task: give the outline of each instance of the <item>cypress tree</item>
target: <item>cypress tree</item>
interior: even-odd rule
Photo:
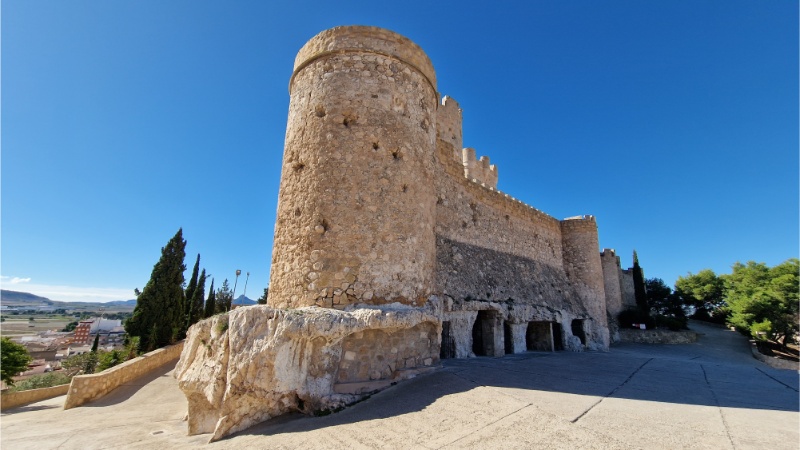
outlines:
[[[215,313],[216,303],[216,299],[214,287],[214,280],[212,277],[212,280],[208,298],[207,299],[205,305],[204,318],[212,317]]]
[[[640,310],[649,316],[649,308],[647,300],[643,271],[639,264],[638,255],[634,249],[633,256],[633,272],[634,292],[636,303]]]
[[[98,331],[94,340],[91,350],[92,353],[96,353],[98,349],[99,345],[99,329],[98,327]]]
[[[187,328],[196,323],[204,317],[204,310],[205,286],[206,274],[205,269],[203,269],[198,280],[197,286],[191,299],[187,298],[187,302],[192,305],[190,313],[188,316],[188,324]]]
[[[200,254],[198,253],[195,265],[194,265],[191,278],[185,292],[186,308],[186,312],[187,316],[191,316],[193,305],[191,301],[197,288],[198,282],[199,266],[200,258]]]
[[[184,293],[183,304],[183,313],[181,329],[178,338],[184,338],[188,329],[193,323],[193,316],[195,316],[193,299],[195,291],[197,290],[199,268],[200,254],[198,253],[189,283]]]
[[[141,348],[150,350],[164,346],[174,341],[179,334],[184,324],[183,305],[184,292],[183,287],[185,266],[184,262],[186,241],[182,238],[182,229],[179,230],[162,249],[161,257],[154,267],[150,279],[137,299],[137,304],[131,318],[126,321],[125,328],[130,337],[139,336]]]

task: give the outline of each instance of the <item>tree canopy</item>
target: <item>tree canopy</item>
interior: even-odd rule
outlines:
[[[644,280],[648,307],[646,315],[640,308],[634,311],[628,310],[621,319],[621,323],[626,324],[630,322],[637,323],[644,323],[648,326],[666,327],[672,330],[678,330],[687,328],[687,321],[685,307],[681,300],[665,282],[659,278],[652,278]],[[633,312],[638,312],[638,315],[634,315]]]
[[[797,258],[793,258],[771,268],[765,264],[751,261],[745,264],[737,262],[733,267],[733,272],[724,278],[727,304],[730,315],[727,322],[756,339],[767,339],[784,345],[797,334],[800,309],[798,291],[800,284],[800,263]]]
[[[22,372],[28,369],[28,365],[32,360],[27,350],[23,345],[15,343],[5,336],[0,339],[0,377],[9,387],[14,385],[13,377]]]
[[[125,328],[129,336],[139,336],[141,348],[147,351],[167,345],[175,341],[185,323],[184,306],[184,272],[186,268],[184,263],[186,242],[183,238],[181,228],[162,249],[161,257],[154,267],[150,279],[138,297],[132,317],[126,321]]]
[[[705,269],[695,274],[689,273],[686,277],[681,276],[675,282],[675,293],[681,298],[683,303],[694,310],[694,317],[698,319],[723,323],[728,311],[723,308],[725,304],[725,289],[723,278],[718,276],[711,269]]]
[[[216,295],[216,313],[225,312],[230,311],[233,299],[233,293],[230,288],[229,283],[226,278],[223,282],[222,287],[217,290]]]
[[[268,294],[269,290],[268,287],[264,289],[263,294],[257,299],[257,303],[262,305],[266,305],[268,301]]]

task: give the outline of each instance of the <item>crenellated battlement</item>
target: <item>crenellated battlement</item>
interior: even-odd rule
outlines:
[[[451,97],[444,96],[437,110],[437,115],[436,119],[437,127],[437,138],[452,146],[454,150],[454,158],[458,150],[462,149],[463,145],[462,122],[462,110],[458,102]],[[460,154],[458,158],[460,163]]]
[[[464,174],[467,179],[475,179],[480,184],[484,184],[489,187],[496,188],[498,180],[498,174],[496,166],[490,164],[489,156],[482,156],[477,160],[475,149],[471,148],[464,148],[462,151],[462,163],[464,167]]]
[[[579,216],[574,216],[563,219],[561,222],[562,229],[567,230],[581,230],[592,231],[596,232],[597,228],[596,220],[593,215],[577,215]]]

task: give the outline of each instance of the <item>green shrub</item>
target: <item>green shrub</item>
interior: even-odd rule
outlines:
[[[655,328],[655,320],[646,313],[637,308],[635,309],[627,309],[618,314],[618,322],[621,328],[632,328],[632,324],[645,324],[647,329],[651,329]]]
[[[103,371],[107,369],[117,365],[124,361],[124,354],[117,350],[113,350],[110,352],[104,352],[100,354],[98,366],[97,367],[98,371]]]
[[[72,378],[69,374],[62,372],[50,372],[44,374],[31,376],[31,377],[17,383],[11,390],[12,392],[16,392],[50,387],[62,385],[70,383]]]
[[[684,329],[688,329],[688,321],[686,317],[678,317],[663,315],[659,315],[655,317],[655,322],[657,327],[665,327],[672,331],[679,331]]]

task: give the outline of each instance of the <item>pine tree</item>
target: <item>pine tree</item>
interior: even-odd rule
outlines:
[[[207,299],[205,305],[204,318],[212,317],[215,313],[216,305],[216,299],[214,287],[214,280],[212,277],[212,280],[208,298]]]
[[[216,297],[216,312],[218,313],[230,311],[233,299],[233,292],[231,291],[227,278],[223,282],[222,287],[217,290]]]
[[[268,286],[266,289],[265,287],[262,295],[258,300],[257,298],[257,303],[262,305],[266,305],[268,301]]]
[[[161,257],[154,267],[150,279],[137,299],[137,304],[131,318],[126,321],[125,328],[129,336],[139,336],[141,347],[147,351],[167,345],[175,340],[184,324],[183,305],[184,292],[183,287],[185,266],[184,262],[186,241],[182,238],[182,228],[175,235],[162,250]]]

